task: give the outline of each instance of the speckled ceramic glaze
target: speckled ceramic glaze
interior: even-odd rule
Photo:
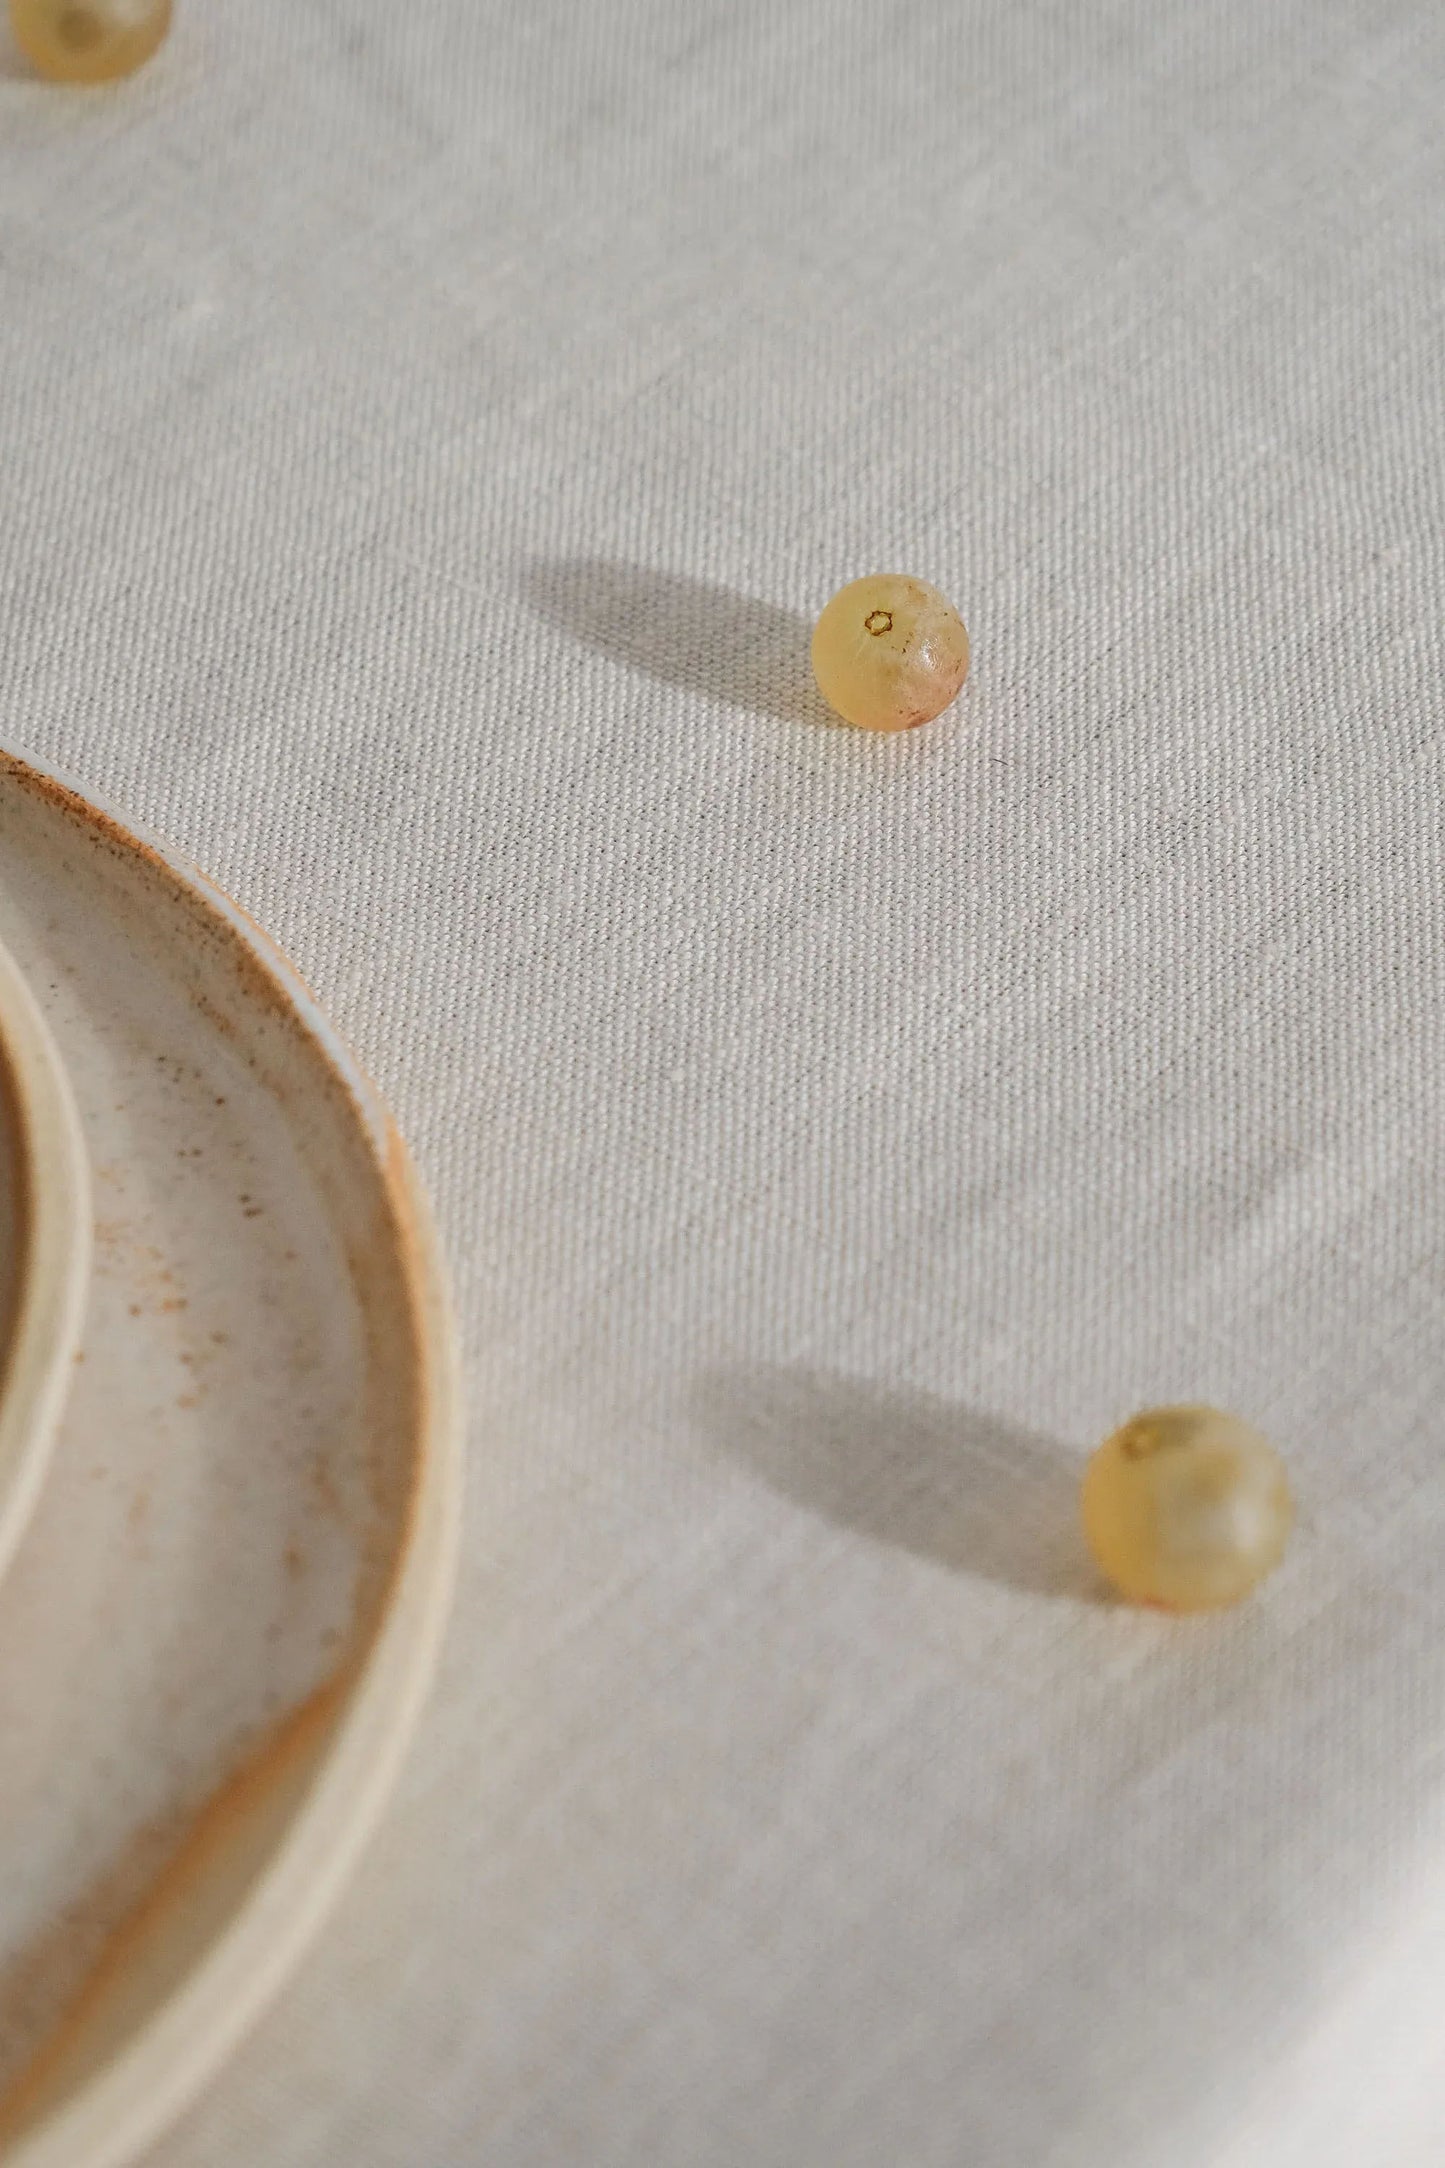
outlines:
[[[0,2153],[7,2168],[112,2168],[149,2142],[218,2061],[300,1951],[372,1824],[433,1661],[447,1594],[459,1501],[452,1342],[425,1221],[404,1153],[377,1101],[289,968],[239,911],[186,866],[32,764],[0,754],[0,933],[39,998],[69,1074],[92,1161],[96,1242],[81,1357],[41,1498],[0,1593]]]
[[[58,1051],[29,987],[7,950],[0,946],[0,1576],[5,1570],[33,1509],[73,1369],[88,1280],[91,1230],[87,1167],[80,1124]]]

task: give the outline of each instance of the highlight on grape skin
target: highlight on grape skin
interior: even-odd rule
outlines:
[[[959,615],[937,589],[909,575],[881,574],[854,580],[833,596],[818,618],[812,641],[812,665],[819,689],[832,710],[855,727],[878,732],[903,731],[935,719],[954,701],[966,678],[970,660],[969,636]]]
[[[1088,1463],[1083,1476],[1081,1506],[1085,1536],[1103,1574],[1128,1601],[1177,1613],[1226,1608],[1246,1598],[1283,1557],[1294,1517],[1289,1485],[1281,1458],[1265,1436],[1239,1419],[1209,1406],[1187,1405],[1144,1410],[1103,1441]]]
[[[95,84],[123,78],[142,66],[156,51],[170,27],[173,0],[10,0],[11,27],[18,46],[37,71],[56,83]]]

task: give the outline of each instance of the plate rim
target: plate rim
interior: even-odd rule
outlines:
[[[459,1556],[464,1494],[464,1430],[460,1349],[440,1247],[429,1204],[402,1139],[379,1093],[288,957],[239,904],[185,855],[51,763],[0,741],[0,773],[61,803],[109,840],[157,864],[183,894],[201,902],[295,1014],[362,1118],[380,1185],[396,1224],[416,1329],[421,1397],[409,1513],[387,1600],[373,1637],[339,1687],[346,1701],[326,1751],[275,1848],[221,1931],[136,2033],[74,2092],[0,2140],[5,2168],[120,2168],[158,2140],[213,2078],[294,1970],[327,1918],[381,1818],[436,1668],[450,1608]],[[23,2092],[32,2064],[15,2081]]]
[[[20,1267],[14,1326],[0,1384],[0,1580],[4,1575],[25,1533],[42,1488],[79,1343],[91,1272],[93,1232],[89,1162],[84,1133],[64,1062],[27,980],[4,944],[0,942],[0,1087],[12,1099],[19,1131],[22,1181]]]

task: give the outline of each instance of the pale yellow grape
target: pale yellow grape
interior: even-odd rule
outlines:
[[[1086,1464],[1081,1499],[1085,1535],[1103,1573],[1128,1600],[1182,1612],[1222,1608],[1242,1600],[1279,1561],[1286,1547],[1293,1516],[1289,1486],[1281,1459],[1267,1439],[1239,1419],[1207,1406],[1175,1406],[1144,1411],[1107,1438]]]
[[[38,71],[56,81],[79,84],[103,82],[128,75],[150,58],[165,36],[171,22],[171,0],[10,0],[10,17],[16,41]]]
[[[873,731],[898,731],[935,719],[957,695],[969,670],[969,637],[959,616],[939,590],[906,575],[886,574],[855,580],[835,594],[818,618],[812,641],[812,664],[819,688],[831,708],[851,724]]]

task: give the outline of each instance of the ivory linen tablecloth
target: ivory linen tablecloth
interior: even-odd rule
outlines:
[[[201,859],[288,945],[396,1104],[434,1194],[454,1277],[470,1385],[470,1491],[462,1584],[439,1687],[384,1834],[313,1959],[153,2168],[1415,2168],[1445,2150],[1445,23],[1438,0],[519,0],[182,0],[173,39],[149,71],[113,93],[71,94],[0,74],[0,643],[4,736],[74,770]],[[1303,1510],[1288,1564],[1253,1608],[1181,1627],[1098,1601],[1073,1532],[1080,1457],[1136,1404],[1207,1396],[1265,1426],[1287,1451]],[[959,711],[899,741],[828,728],[807,683],[809,618],[843,579],[879,567],[936,580],[969,620],[976,667]]]

